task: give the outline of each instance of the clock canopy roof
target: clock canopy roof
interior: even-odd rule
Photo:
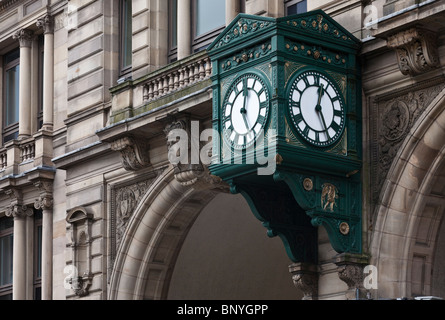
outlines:
[[[261,38],[281,31],[290,37],[301,38],[313,38],[319,41],[330,43],[335,46],[347,51],[357,51],[360,47],[361,41],[354,36],[321,9],[308,12],[279,18],[275,18],[251,15],[241,13],[228,25],[207,49],[210,55],[217,55],[222,52],[244,45],[253,38]]]

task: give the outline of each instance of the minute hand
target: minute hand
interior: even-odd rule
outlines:
[[[321,116],[324,128],[325,128],[326,136],[327,134],[328,139],[330,138],[328,130],[328,128],[326,125],[325,119],[322,110],[321,103],[321,99],[324,93],[324,89],[323,84],[321,84],[318,91],[319,95],[318,97],[318,101],[315,109]]]

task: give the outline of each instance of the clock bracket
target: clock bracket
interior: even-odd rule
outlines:
[[[289,258],[294,262],[317,263],[318,241],[318,227],[324,227],[334,250],[339,253],[346,253],[361,254],[361,222],[360,215],[361,209],[360,192],[360,184],[351,176],[348,182],[343,179],[334,179],[328,176],[310,175],[282,170],[277,170],[273,176],[259,178],[253,176],[234,179],[229,181],[232,193],[241,194],[246,200],[256,218],[261,221],[269,237],[280,237],[284,245]]]

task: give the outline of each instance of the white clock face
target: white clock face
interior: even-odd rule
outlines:
[[[326,147],[336,142],[342,135],[345,125],[345,113],[344,104],[340,92],[334,82],[326,75],[317,71],[307,71],[302,73],[296,78],[292,84],[289,96],[289,108],[293,123],[300,136],[313,145],[321,147]]]
[[[264,129],[269,111],[269,98],[268,91],[264,83],[260,77],[254,74],[245,74],[235,80],[228,91],[222,108],[223,130],[226,137],[231,144],[233,148],[238,149],[246,148],[252,145]]]

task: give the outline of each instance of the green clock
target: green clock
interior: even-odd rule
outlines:
[[[236,78],[232,83],[226,94],[222,107],[222,129],[226,140],[231,146],[234,149],[240,150],[248,148],[253,145],[257,138],[262,134],[265,127],[269,112],[269,95],[267,87],[263,79],[255,73],[246,73]]]
[[[288,98],[288,106],[294,127],[301,137],[310,144],[319,147],[327,147],[337,142],[342,136],[345,126],[345,109],[343,100],[337,85],[327,74],[313,70],[309,70],[299,74],[292,82]]]

